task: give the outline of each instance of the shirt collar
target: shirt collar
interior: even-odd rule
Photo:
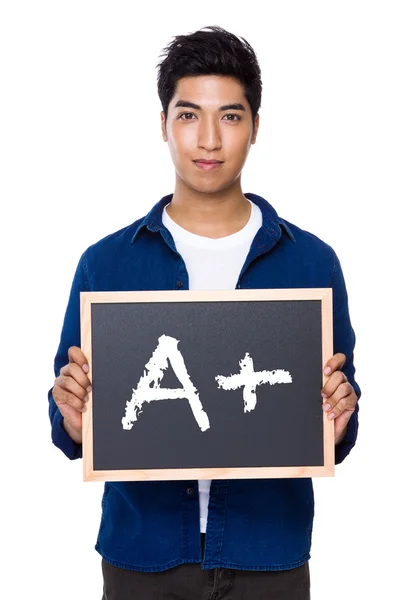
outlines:
[[[280,218],[274,208],[265,199],[258,195],[253,193],[246,193],[245,196],[253,202],[258,205],[262,213],[263,222],[262,227],[274,238],[278,239],[281,235],[281,228],[283,228],[292,241],[296,241],[294,235],[289,226],[284,220]],[[164,208],[173,198],[173,192],[161,198],[161,200],[154,205],[138,226],[131,240],[132,245],[136,241],[137,237],[142,229],[146,228],[150,231],[156,232],[163,228],[162,216]]]

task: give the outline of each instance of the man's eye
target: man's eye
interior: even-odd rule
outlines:
[[[191,120],[190,118],[182,119],[182,117],[192,117],[195,115],[192,113],[181,113],[178,117],[178,119],[187,120]]]
[[[234,113],[228,113],[230,114],[226,114],[225,117],[232,117],[225,120],[234,121],[240,121],[241,119],[242,118],[238,115]]]

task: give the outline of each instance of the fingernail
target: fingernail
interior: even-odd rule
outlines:
[[[328,417],[330,420],[334,419],[336,415],[334,414],[336,413],[330,413],[328,416]]]
[[[82,409],[82,412],[86,412],[87,408],[85,405],[84,405]]]
[[[82,367],[83,371],[86,373],[88,372],[89,368],[87,364],[84,364]]]
[[[327,366],[328,367],[325,367],[324,371],[323,371],[325,375],[327,375],[331,372],[331,368]]]
[[[327,398],[327,395],[325,393],[321,393],[321,395],[323,398]]]
[[[88,393],[91,392],[92,388],[91,384],[89,387],[88,385],[87,391]]]
[[[328,411],[331,407],[331,405],[329,404],[327,404],[323,406],[323,410],[326,411]]]
[[[89,395],[87,393],[84,398],[84,400],[86,403],[89,399]]]

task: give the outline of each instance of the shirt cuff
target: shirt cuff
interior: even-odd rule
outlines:
[[[82,445],[75,443],[65,430],[63,424],[63,417],[59,410],[56,410],[52,423],[52,443],[59,448],[69,459],[73,460],[82,457]]]

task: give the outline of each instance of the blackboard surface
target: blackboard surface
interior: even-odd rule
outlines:
[[[92,469],[96,474],[114,472],[114,480],[123,471],[262,468],[269,467],[323,467],[325,463],[322,399],[320,393],[323,383],[323,338],[322,303],[320,299],[291,300],[213,301],[90,302],[91,359],[93,390],[91,423],[92,431]],[[129,430],[122,425],[127,404],[142,377],[149,372],[146,368],[158,345],[162,335],[174,339],[207,418],[206,428],[202,430],[186,397],[144,402]],[[253,360],[253,372],[283,370],[287,373],[287,382],[271,384],[267,382],[252,387],[251,408],[245,411],[244,388],[224,389],[215,376],[229,377],[241,373],[240,363],[244,358]],[[159,380],[160,388],[183,389],[169,358]]]

